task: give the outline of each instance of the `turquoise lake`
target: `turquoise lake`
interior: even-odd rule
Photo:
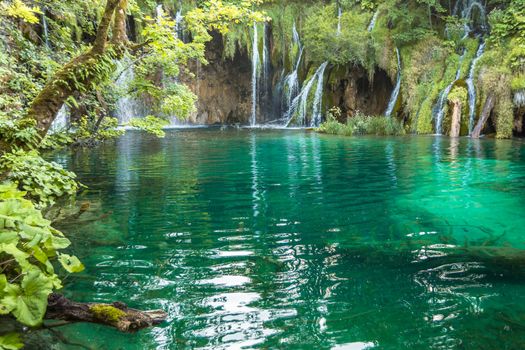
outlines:
[[[162,309],[170,313],[167,323],[130,335],[106,327],[89,324],[70,325],[53,331],[59,349],[496,349],[525,349],[525,143],[519,141],[476,140],[410,136],[393,138],[325,136],[302,130],[247,130],[189,129],[168,131],[164,139],[130,131],[117,141],[91,149],[57,154],[55,160],[76,173],[88,189],[78,200],[89,204],[89,210],[74,221],[59,226],[74,242],[72,249],[87,267],[84,273],[66,278],[66,296],[81,301],[109,302],[118,300],[140,309]]]

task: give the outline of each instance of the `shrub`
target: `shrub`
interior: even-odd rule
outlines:
[[[348,118],[346,123],[339,123],[331,112],[329,114],[327,121],[320,126],[318,130],[323,133],[346,136],[359,135],[375,135],[379,136],[402,135],[406,132],[404,131],[403,124],[396,119],[384,116],[366,116],[358,113],[358,114],[352,117]]]
[[[61,282],[55,271],[51,260],[56,258],[65,270],[71,273],[82,271],[84,267],[76,257],[57,252],[70,246],[70,241],[60,232],[50,226],[51,222],[44,219],[41,212],[35,208],[31,201],[24,199],[26,193],[18,190],[15,183],[2,183],[0,187],[0,265],[2,269],[0,275],[0,315],[12,314],[18,321],[27,326],[37,326],[41,323],[46,311],[48,295],[54,290],[62,287]]]
[[[158,137],[165,137],[165,132],[161,129],[169,124],[165,119],[159,118],[152,116],[148,116],[144,118],[134,118],[129,122],[129,126],[131,126],[152,134]]]
[[[36,208],[44,208],[53,205],[59,197],[75,195],[79,188],[79,183],[75,180],[76,175],[54,162],[49,162],[43,159],[36,150],[27,151],[21,150],[15,150],[10,153],[3,154],[0,158],[0,168],[3,168],[7,173],[7,178],[14,182],[18,182],[21,189],[27,192],[29,198],[35,201]]]

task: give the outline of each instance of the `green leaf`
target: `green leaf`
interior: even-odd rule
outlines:
[[[22,279],[21,288],[10,284],[7,288],[8,296],[3,299],[0,303],[10,307],[17,305],[11,312],[19,322],[32,327],[40,325],[45,314],[47,306],[47,300],[48,296],[52,291],[53,283],[39,270],[33,270]]]
[[[76,256],[71,256],[67,254],[59,254],[59,260],[65,270],[71,273],[76,273],[81,272],[84,270],[84,266]]]
[[[16,333],[7,333],[9,334],[1,335],[0,338],[0,349],[3,350],[14,350],[21,349],[24,345],[21,339],[21,338],[20,334]]]
[[[29,254],[26,253],[17,248],[18,247],[14,244],[0,244],[0,252],[3,252],[12,256],[16,261],[23,269],[30,268],[31,264],[27,261]]]
[[[3,231],[1,232],[0,233],[0,244],[16,244],[19,239],[18,233],[14,231]]]

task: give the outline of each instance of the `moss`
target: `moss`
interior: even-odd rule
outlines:
[[[90,310],[95,316],[98,319],[111,322],[118,322],[126,316],[125,312],[113,306],[97,304],[90,306]]]

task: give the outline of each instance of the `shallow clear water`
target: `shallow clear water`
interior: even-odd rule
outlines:
[[[343,138],[300,131],[256,131],[182,130],[169,132],[165,140],[130,131],[117,142],[91,150],[56,156],[58,161],[77,173],[90,190],[81,200],[90,202],[90,210],[63,228],[75,241],[74,250],[87,267],[85,273],[67,278],[67,295],[81,301],[125,301],[134,307],[146,309],[162,308],[170,313],[167,323],[129,336],[102,326],[81,324],[60,328],[66,340],[93,349],[175,349],[194,348],[217,349],[263,348],[326,349],[524,349],[525,345],[525,146],[522,142],[421,137],[383,138]],[[62,343],[61,348],[80,348]]]

